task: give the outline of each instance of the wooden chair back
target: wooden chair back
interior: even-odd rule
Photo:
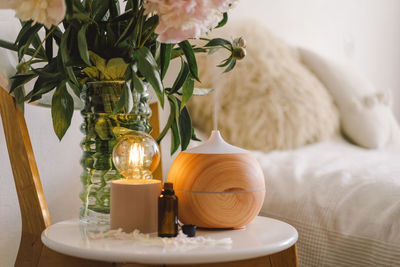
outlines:
[[[0,87],[0,113],[2,120],[8,152],[14,178],[21,213],[22,223],[22,228],[21,241],[16,261],[15,266],[37,266],[42,252],[43,245],[40,238],[41,234],[51,223],[50,217],[33,151],[28,131],[24,117],[18,108],[13,97],[4,89]],[[152,133],[153,137],[157,137],[159,133],[158,104],[151,104],[153,115],[150,121],[153,128]],[[161,163],[154,175],[156,179],[162,179]]]
[[[38,171],[27,128],[23,114],[18,109],[12,96],[7,91],[0,87],[0,111],[11,165],[21,213],[22,223],[22,231],[20,248],[17,257],[16,266],[33,266],[37,265],[40,255],[42,247],[40,236],[42,232],[51,222]]]

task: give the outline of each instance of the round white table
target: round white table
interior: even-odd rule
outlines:
[[[146,244],[138,241],[128,240],[106,239],[95,240],[88,237],[87,233],[88,229],[76,219],[60,222],[52,225],[43,232],[41,238],[43,243],[51,249],[60,253],[86,259],[114,262],[139,263],[144,264],[188,264],[211,263],[242,260],[270,255],[284,250],[295,244],[298,238],[298,234],[295,228],[288,224],[278,220],[259,216],[251,223],[243,228],[235,230],[198,230],[196,236],[208,236],[214,239],[220,239],[228,237],[232,238],[232,244],[228,246],[203,247],[191,249],[173,248],[167,248],[159,246]]]

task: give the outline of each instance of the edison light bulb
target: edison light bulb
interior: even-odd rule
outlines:
[[[159,148],[155,140],[147,133],[135,131],[129,131],[129,133],[121,136],[114,147],[113,152],[113,161],[118,171],[127,179],[147,179],[151,178],[151,175],[158,166],[160,159],[160,155]]]

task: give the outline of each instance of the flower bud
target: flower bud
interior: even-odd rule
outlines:
[[[235,59],[239,60],[243,59],[246,55],[246,49],[242,47],[234,47],[232,53],[232,57]]]
[[[239,37],[233,40],[233,44],[234,46],[246,48],[246,43],[245,39],[241,38],[243,37]]]

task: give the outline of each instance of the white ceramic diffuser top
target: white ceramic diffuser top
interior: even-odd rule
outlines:
[[[208,140],[204,143],[196,147],[184,151],[184,153],[201,154],[229,154],[250,153],[247,150],[231,145],[226,142],[225,142],[220,133],[218,130],[213,130]]]

